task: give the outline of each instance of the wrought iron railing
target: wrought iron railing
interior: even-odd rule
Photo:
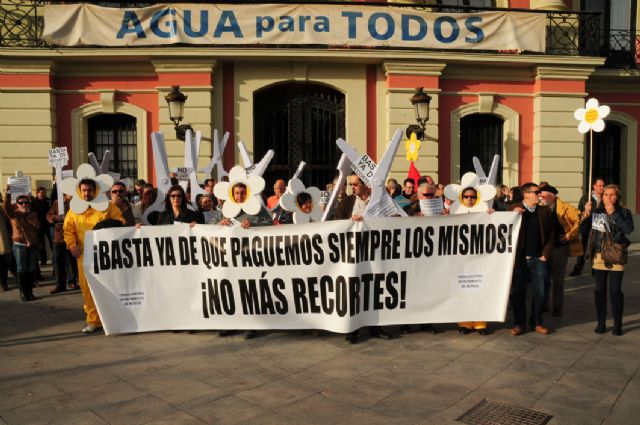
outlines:
[[[603,33],[600,55],[607,57],[606,66],[617,68],[632,68],[640,66],[640,31],[611,29]]]
[[[545,54],[554,55],[593,56],[613,56],[607,63],[612,66],[634,67],[638,61],[636,50],[640,44],[639,35],[630,31],[611,31],[604,36],[600,27],[600,13],[589,12],[522,10],[518,10],[530,13],[545,13],[547,18],[547,44]],[[19,0],[0,0],[0,47],[25,47],[44,48],[51,47],[42,39],[44,4],[64,3],[57,1]],[[492,10],[505,10],[503,9],[421,5],[415,3],[411,4],[403,3],[394,4],[394,6],[448,13]],[[157,2],[134,2],[116,1],[114,2],[92,2],[106,6],[139,7],[148,6]],[[324,2],[316,0],[308,3],[328,3],[343,4],[348,2]],[[183,3],[204,3],[207,1],[189,0]],[[379,3],[358,3],[358,5],[382,5]],[[278,3],[295,2],[292,0],[283,0]],[[246,0],[241,3],[252,3]],[[270,2],[255,2],[263,4]]]

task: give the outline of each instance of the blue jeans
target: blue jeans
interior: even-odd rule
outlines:
[[[511,298],[515,326],[525,329],[527,324],[526,317],[526,296],[528,283],[531,282],[533,295],[531,323],[536,326],[542,325],[542,309],[545,293],[545,281],[549,279],[549,264],[536,258],[527,259],[524,257],[518,257],[516,261],[514,269]]]
[[[20,273],[31,272],[35,271],[37,263],[39,257],[38,248],[33,246],[29,247],[25,245],[14,244],[13,245],[13,251],[16,262],[17,268],[17,272]]]

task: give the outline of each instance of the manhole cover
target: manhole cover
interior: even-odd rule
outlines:
[[[458,418],[457,421],[471,425],[546,425],[553,416],[540,412],[485,399]]]

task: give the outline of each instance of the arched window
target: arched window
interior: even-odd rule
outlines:
[[[621,143],[622,127],[614,123],[607,120],[605,130],[599,133],[593,132],[593,176],[603,177],[607,184],[621,184],[621,169],[623,168],[621,162]],[[587,165],[589,160],[588,141],[589,134],[587,132],[586,153],[585,157]],[[585,181],[589,178],[587,174]],[[589,188],[589,185],[584,186]]]
[[[469,171],[475,172],[473,161],[474,156],[478,157],[484,171],[488,174],[495,154],[500,155],[501,159],[497,173],[496,185],[502,183],[503,179],[502,164],[504,160],[503,153],[503,120],[495,115],[477,113],[465,116],[460,121],[460,176]]]
[[[89,152],[93,152],[101,162],[105,151],[110,150],[114,156],[110,166],[110,170],[121,174],[122,178],[129,177],[137,180],[138,172],[137,149],[137,135],[136,118],[125,114],[98,114],[88,119],[88,123],[89,143],[88,144]]]
[[[268,189],[279,178],[286,180],[292,177],[301,160],[307,163],[301,178],[307,186],[315,186],[323,190],[326,184],[331,182],[335,174],[340,154],[335,143],[336,139],[345,137],[345,99],[343,94],[325,86],[314,84],[287,83],[269,87],[254,94],[254,108],[255,126],[254,131],[255,161],[260,160],[269,149],[274,149],[275,155],[264,176]]]

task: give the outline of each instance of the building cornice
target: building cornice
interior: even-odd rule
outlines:
[[[447,63],[426,63],[404,62],[384,62],[383,64],[386,76],[395,75],[409,75],[432,76],[440,77]]]
[[[259,48],[228,48],[207,46],[203,47],[124,48],[79,49],[69,48],[48,49],[4,48],[0,49],[0,58],[20,59],[37,55],[42,58],[60,61],[76,61],[81,59],[95,61],[123,60],[121,58],[146,58],[166,70],[172,62],[176,66],[188,58],[188,62],[199,61],[200,66],[205,67],[204,62],[209,61],[211,66],[215,66],[215,60],[254,61],[258,60],[262,61],[303,60],[311,62],[331,62],[378,63],[382,61],[391,61],[432,64],[436,63],[487,64],[517,66],[528,66],[532,65],[545,66],[597,67],[603,65],[605,58],[585,56],[566,56],[515,54],[425,51],[360,49],[330,49],[284,48],[273,49]]]
[[[0,56],[0,73],[9,74],[50,74],[53,70],[55,66],[55,59],[34,59],[17,57],[19,58],[8,58]]]
[[[553,80],[588,80],[590,76],[594,73],[596,66],[592,65],[574,66],[577,64],[572,64],[572,66],[538,66],[536,71],[537,71],[536,79]]]
[[[216,59],[209,57],[189,58],[187,62],[182,58],[176,58],[171,57],[167,58],[152,58],[151,61],[155,69],[155,72],[159,74],[164,73],[202,73],[213,72],[217,63]]]

